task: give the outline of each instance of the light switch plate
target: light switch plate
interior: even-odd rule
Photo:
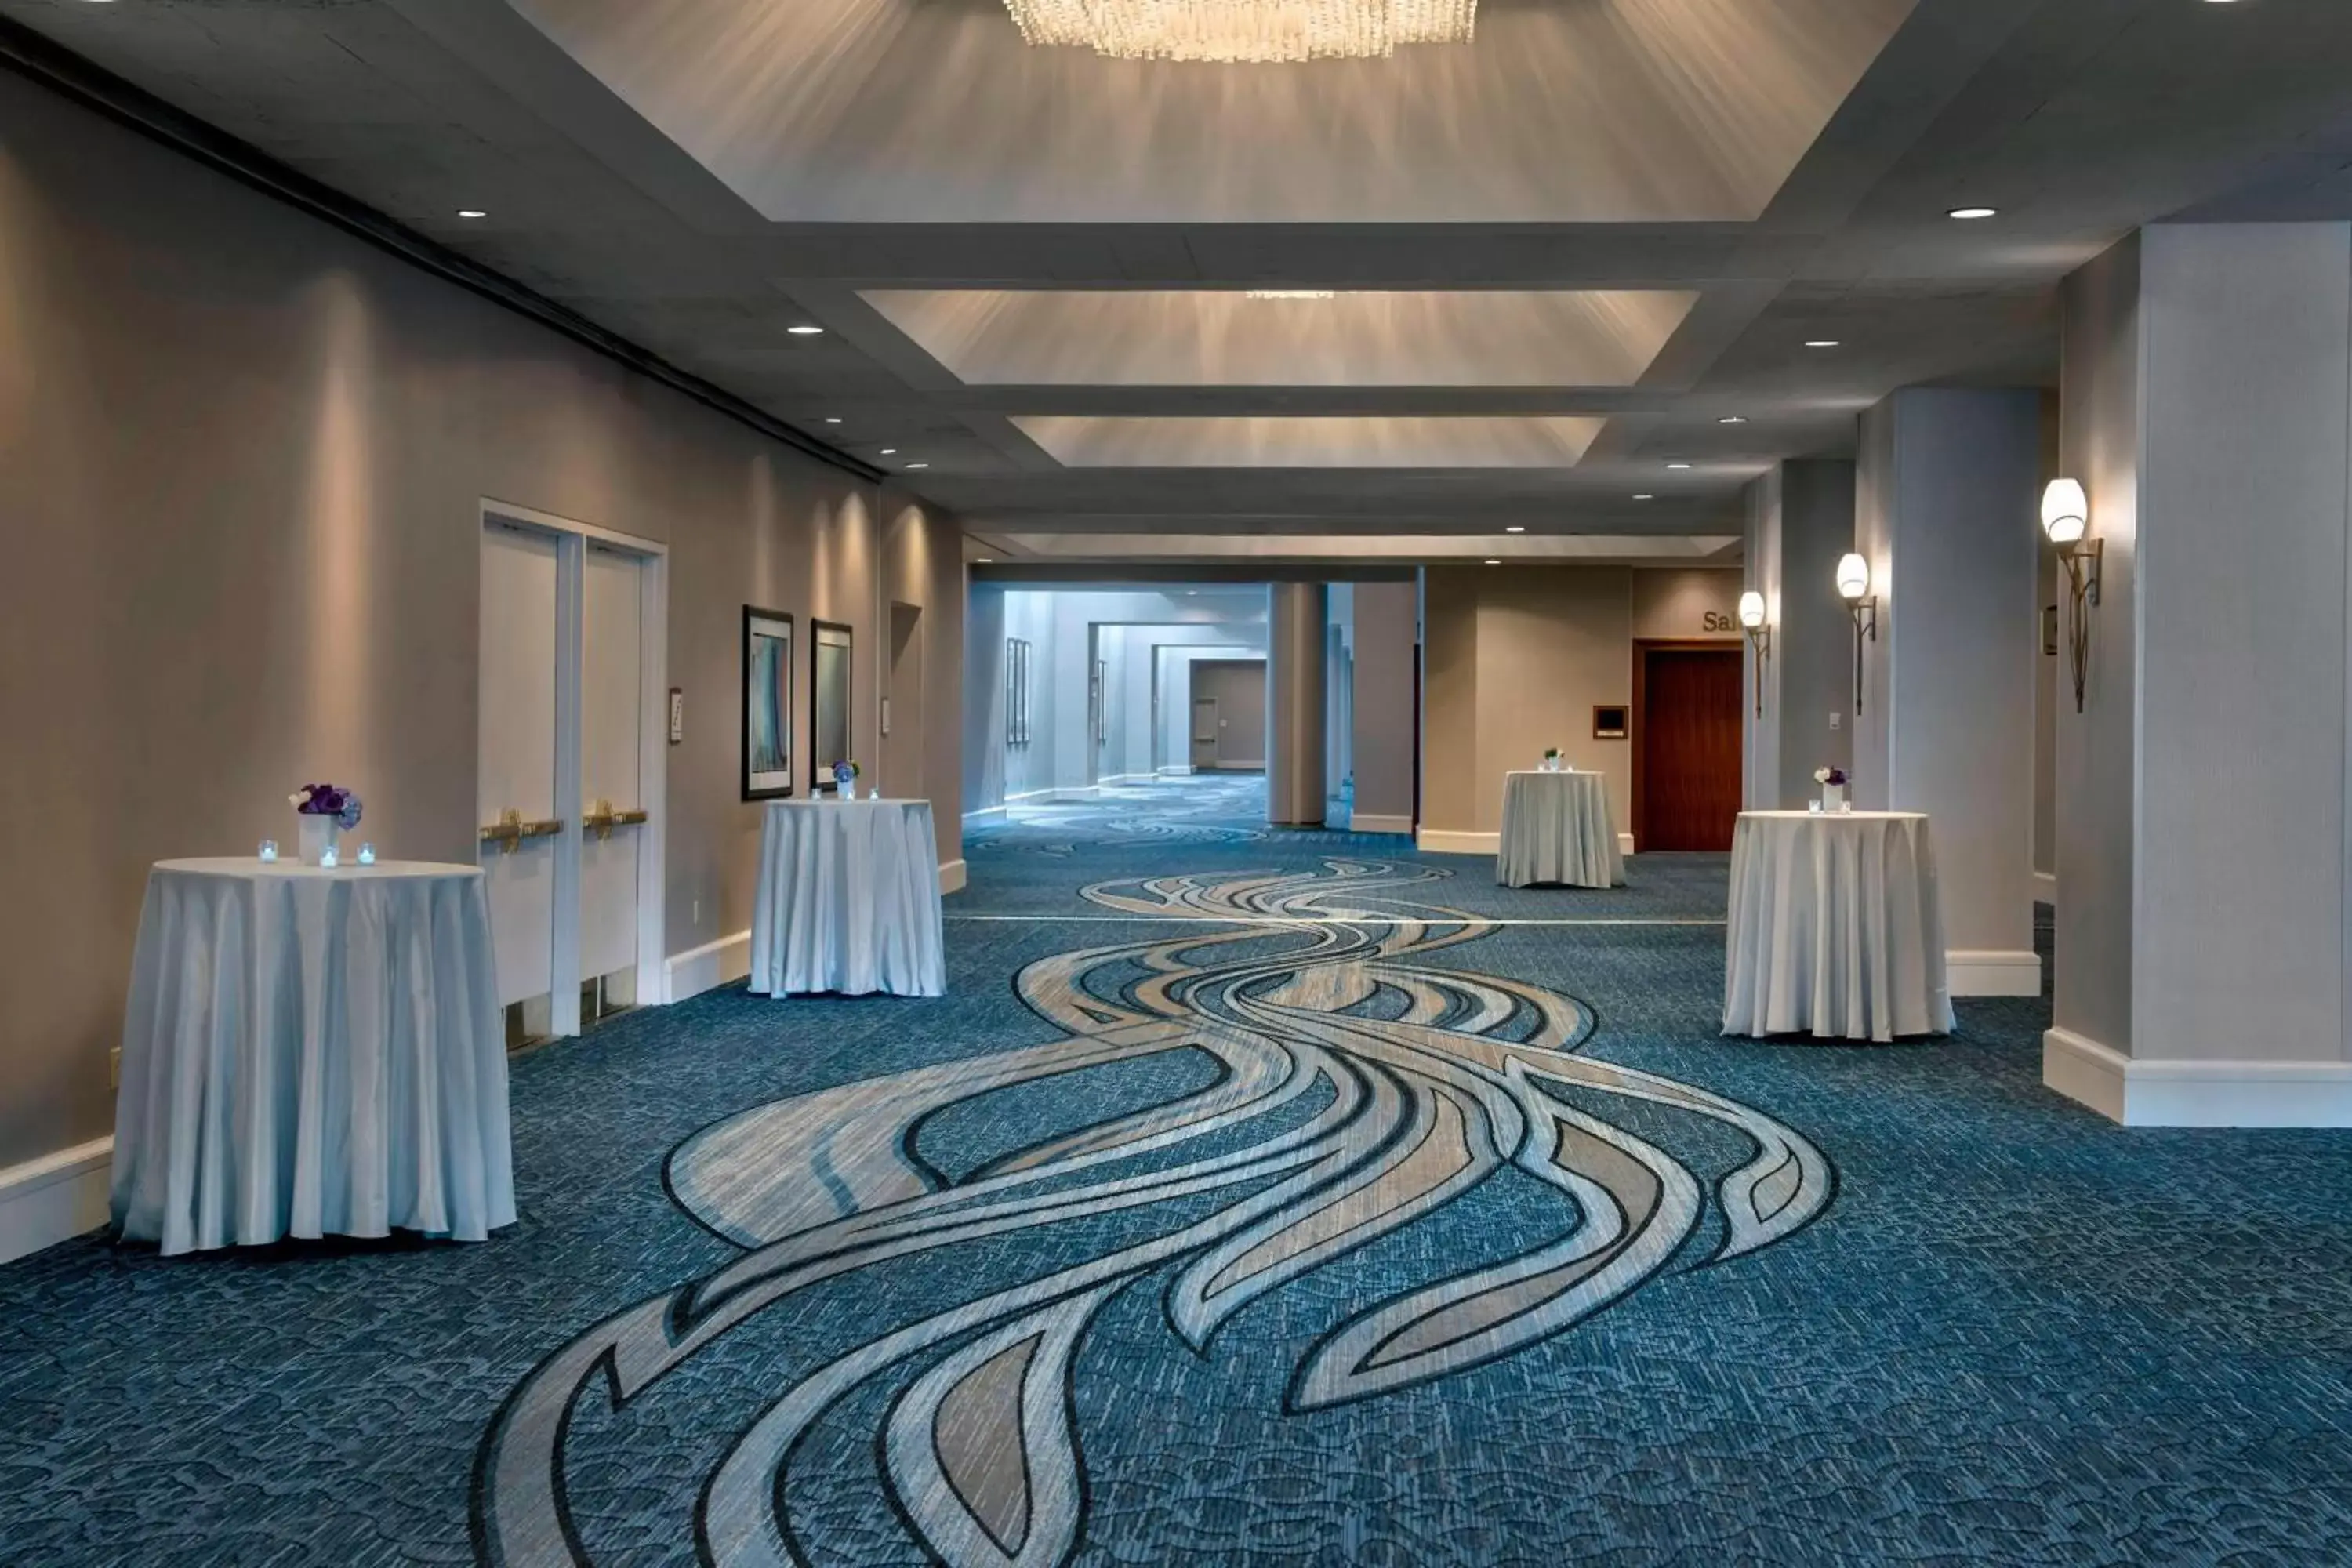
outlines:
[[[1837,711],[1832,711],[1829,717],[1829,728],[1832,732],[1839,731],[1842,728],[1843,713]]]

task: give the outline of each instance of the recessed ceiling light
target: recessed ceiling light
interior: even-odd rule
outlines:
[[[486,210],[467,208],[458,210],[456,216],[464,220],[477,220],[485,218],[488,216]]]
[[[1990,218],[1998,215],[1998,209],[1988,206],[1963,206],[1950,210],[1948,216],[1955,220],[1970,221]]]
[[[1649,493],[1637,493],[1631,498],[1636,501],[1650,501],[1655,499],[1654,495]]]
[[[1513,525],[1507,528],[1506,532],[1513,534],[1520,534],[1526,531],[1524,526]]]
[[[1690,463],[1684,461],[1675,461],[1665,464],[1668,469],[1674,471],[1682,471],[1688,470],[1694,466]]]
[[[898,449],[895,448],[881,448],[878,455],[886,457],[895,455]]]
[[[1804,345],[1810,349],[1832,349],[1841,346],[1840,340],[1807,340]]]
[[[822,327],[811,324],[796,324],[786,328],[789,334],[802,336],[822,335],[824,331]]]
[[[905,466],[911,470],[927,469],[930,465],[927,462],[911,462]]]
[[[1743,425],[1748,422],[1746,416],[1732,415],[1719,417],[1718,423],[1727,426]]]
[[[975,563],[983,564],[993,563],[993,558],[988,557],[976,558]]]
[[[1497,559],[1488,559],[1485,561],[1485,564],[1488,566],[1499,566],[1502,563]]]
[[[828,416],[824,419],[824,423],[829,426],[840,426],[843,422],[842,418]]]

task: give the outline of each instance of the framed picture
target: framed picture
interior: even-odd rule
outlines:
[[[1629,737],[1629,708],[1623,705],[1596,705],[1593,710],[1593,737],[1601,740],[1623,740]]]
[[[791,615],[746,605],[743,612],[741,799],[749,801],[791,796],[793,790],[793,618]]]
[[[2044,607],[2042,613],[2042,652],[2045,656],[2055,657],[2059,650],[2059,618],[2058,606],[2053,604]]]
[[[1006,647],[1006,742],[1009,747],[1024,747],[1031,742],[1030,691],[1031,686],[1030,657],[1032,645],[1025,638],[1008,638]]]
[[[852,628],[845,625],[813,619],[812,732],[811,773],[813,790],[829,787],[833,781],[832,768],[836,762],[854,759],[851,698]]]

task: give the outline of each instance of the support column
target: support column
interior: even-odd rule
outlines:
[[[2044,1038],[2044,1083],[2124,1123],[2149,1125],[2352,1127],[2352,1049],[2347,1049],[2347,944],[2352,821],[2347,800],[2352,511],[2352,225],[2153,226],[2074,275],[2064,287],[2063,469],[2084,486],[2099,561],[2099,600],[2083,612],[2091,637],[2080,712],[2069,658],[2062,657],[2057,692],[2055,1026]]]
[[[1328,594],[1323,584],[1279,583],[1270,585],[1267,725],[1267,807],[1269,823],[1279,826],[1321,826],[1325,816],[1327,644]]]
[[[2033,662],[2038,656],[2037,520],[2042,477],[2042,395],[2036,390],[1901,390],[1862,416],[1853,547],[1869,564],[1877,634],[1863,642],[1861,693],[1853,730],[1853,798],[1860,807],[1925,811],[1933,818],[1951,992],[1956,995],[2039,996],[2043,975],[2032,940]],[[1853,700],[1853,619],[1844,628],[1848,700]]]
[[[1854,545],[1854,464],[1840,458],[1786,461],[1747,489],[1748,586],[1764,595],[1771,640],[1759,671],[1753,640],[1748,649],[1746,700],[1748,725],[1746,805],[1759,810],[1797,808],[1819,793],[1811,775],[1819,766],[1852,767],[1852,621],[1833,585],[1836,563]]]
[[[1355,585],[1355,641],[1352,752],[1355,784],[1351,827],[1356,832],[1411,834],[1415,828],[1414,801],[1417,713],[1414,700],[1417,675],[1419,584],[1408,583],[1365,583]]]

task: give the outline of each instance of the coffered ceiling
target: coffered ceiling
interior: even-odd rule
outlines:
[[[2142,222],[2352,217],[2352,4],[2326,0],[1482,0],[1475,44],[1409,46],[1389,59],[1272,66],[1136,63],[1024,45],[997,0],[0,0],[0,15],[558,301],[954,509],[1000,558],[1495,553],[1717,558],[1737,531],[1740,487],[1781,457],[1851,453],[1854,415],[1903,384],[2053,384],[2055,281]],[[1999,216],[1963,224],[1947,210],[1980,204]]]

